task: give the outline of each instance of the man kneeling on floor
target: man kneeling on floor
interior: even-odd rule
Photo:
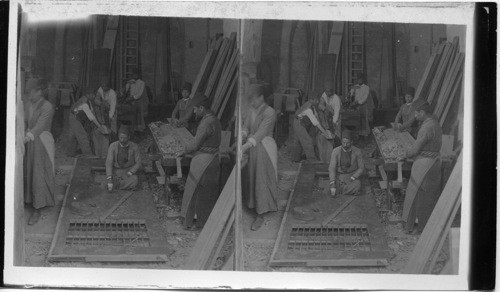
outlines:
[[[129,140],[130,136],[128,127],[122,126],[118,132],[118,141],[113,142],[109,147],[106,162],[106,173],[107,179],[104,186],[110,191],[113,190],[118,190],[135,189],[138,183],[138,178],[136,173],[141,166],[141,161],[140,150],[137,144]]]
[[[361,184],[360,177],[363,173],[364,169],[364,164],[361,151],[360,149],[352,145],[352,141],[351,132],[347,130],[342,133],[342,145],[335,148],[332,153],[329,166],[330,192],[331,196],[334,196],[338,194],[345,195],[358,195],[361,188]]]
[[[214,113],[210,108],[210,100],[203,95],[198,95],[193,102],[193,109],[197,119],[201,119],[197,128],[193,142],[185,146],[184,152],[188,154],[192,153],[193,157],[190,164],[190,170],[186,182],[182,202],[181,215],[184,219],[184,228],[190,230],[196,230],[203,227],[211,213],[219,196],[219,176],[220,172],[219,153],[219,148],[221,140],[221,125]],[[196,222],[193,221],[196,214]],[[180,156],[185,153],[179,153]]]

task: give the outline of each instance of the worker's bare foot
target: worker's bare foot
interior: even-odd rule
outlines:
[[[36,224],[39,220],[41,216],[41,211],[39,209],[35,209],[33,213],[30,217],[28,223],[28,225],[32,225]]]
[[[264,222],[264,217],[260,215],[258,215],[252,224],[251,229],[251,230],[255,231],[259,230],[262,226]]]

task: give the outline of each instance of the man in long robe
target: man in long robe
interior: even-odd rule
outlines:
[[[414,109],[412,106],[412,102],[414,97],[415,91],[414,87],[409,87],[405,95],[405,102],[400,108],[396,116],[394,124],[394,129],[397,131],[408,131],[414,137],[417,133],[418,127],[418,123],[415,118]]]
[[[138,182],[138,177],[136,173],[142,166],[140,151],[139,146],[130,140],[129,127],[123,126],[119,128],[118,138],[119,140],[112,143],[109,147],[105,164],[107,180],[103,183],[102,187],[104,188],[108,187],[108,190],[123,190],[136,189]]]
[[[172,122],[175,126],[180,127],[186,127],[192,134],[196,134],[196,123],[193,105],[194,95],[191,95],[192,86],[191,83],[186,82],[183,87],[181,93],[182,97],[177,103],[173,111],[171,116]]]
[[[342,145],[335,148],[332,153],[329,167],[330,189],[330,195],[334,196],[338,194],[347,195],[358,195],[361,189],[361,182],[360,178],[364,171],[364,163],[360,149],[352,145],[352,139],[350,131],[345,130],[342,135]]]
[[[31,204],[34,210],[27,224],[32,225],[37,223],[41,216],[41,209],[45,207],[55,205],[55,167],[54,163],[55,149],[54,140],[50,131],[52,121],[54,114],[54,108],[50,102],[45,99],[47,95],[47,82],[43,79],[37,79],[26,85],[29,93],[27,102],[24,107],[25,111],[25,134],[24,141],[25,145],[24,170],[24,181],[25,203]]]
[[[264,217],[267,213],[277,211],[278,209],[278,174],[277,170],[278,156],[277,145],[273,137],[273,132],[276,120],[276,115],[275,110],[266,104],[264,100],[264,89],[262,85],[252,84],[249,88],[247,94],[251,107],[248,112],[243,123],[241,134],[244,142],[242,146],[242,153],[246,154],[247,164],[242,171],[242,191],[247,200],[247,205],[249,209],[254,209],[257,215],[251,227],[252,230],[258,230],[264,222]]]
[[[294,143],[293,142],[292,160],[297,162],[301,160],[302,152],[305,153],[307,161],[314,163],[318,162],[314,148],[314,142],[316,135],[316,127],[324,136],[330,136],[321,124],[318,117],[318,105],[320,96],[315,95],[311,95],[308,101],[303,104],[296,112],[296,116],[293,123],[293,128],[295,136]]]
[[[424,99],[418,99],[412,103],[415,110],[415,118],[422,123],[418,132],[417,138],[414,145],[407,152],[405,156],[414,160],[412,167],[410,179],[406,191],[402,218],[406,223],[405,228],[408,233],[422,232],[440,196],[441,184],[441,164],[440,153],[442,142],[442,130],[439,121],[436,116],[432,114],[431,106]],[[415,220],[418,220],[418,229],[414,230]]]
[[[370,93],[370,89],[365,83],[365,76],[362,74],[358,74],[357,80],[357,84],[351,88],[350,92],[350,96],[354,98],[353,105],[357,106],[360,113],[360,130],[359,135],[364,137],[368,137],[371,133],[370,129],[370,125],[373,120],[373,113],[374,105],[373,100]]]
[[[200,120],[193,142],[185,146],[184,153],[179,153],[179,155],[188,154],[193,154],[183,196],[181,211],[181,215],[184,219],[184,228],[190,230],[196,230],[202,228],[206,222],[220,194],[219,185],[220,165],[219,152],[219,148],[221,140],[221,123],[210,108],[210,101],[204,95],[200,94],[195,97],[193,104],[195,116]]]

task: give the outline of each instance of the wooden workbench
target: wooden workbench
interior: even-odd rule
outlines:
[[[377,153],[380,155],[380,163],[378,167],[382,179],[381,184],[382,189],[387,189],[387,207],[391,209],[394,196],[392,191],[395,189],[401,189],[406,188],[407,183],[403,176],[403,171],[410,171],[414,160],[408,159],[399,162],[399,158],[403,156],[410,147],[415,143],[415,139],[411,136],[409,132],[397,132],[392,129],[374,128],[372,131],[375,139],[378,151]],[[390,180],[386,172],[397,172],[397,180]]]

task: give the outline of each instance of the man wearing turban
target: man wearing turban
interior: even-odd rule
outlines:
[[[415,143],[411,148],[407,150],[406,157],[413,158],[414,161],[412,166],[410,179],[407,187],[403,209],[402,219],[406,222],[405,228],[408,233],[417,232],[422,232],[439,198],[441,191],[441,164],[440,153],[442,142],[442,130],[438,118],[432,114],[432,109],[428,102],[422,99],[418,99],[413,102],[415,118],[421,123]],[[414,230],[415,220],[418,220],[418,229]]]
[[[185,147],[184,153],[178,155],[182,155],[185,153],[194,155],[190,164],[190,170],[187,178],[182,201],[181,216],[184,217],[184,228],[191,230],[195,230],[203,227],[211,213],[220,194],[219,187],[219,175],[220,171],[219,156],[219,148],[221,140],[221,125],[218,119],[210,108],[210,100],[201,93],[197,93],[194,98],[193,103],[193,109],[196,116],[200,121],[193,141]],[[196,215],[196,223],[194,219]]]

